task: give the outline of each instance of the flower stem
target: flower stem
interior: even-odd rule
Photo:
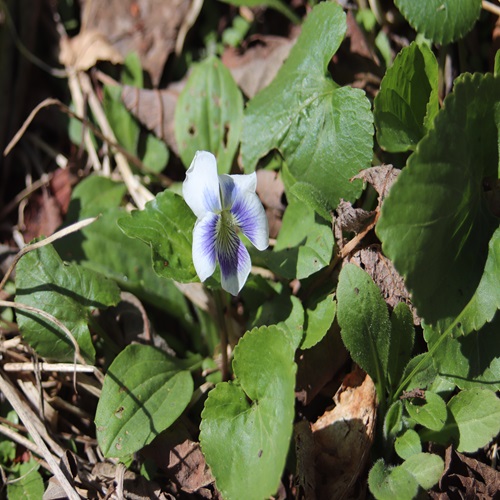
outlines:
[[[214,291],[214,297],[217,313],[217,320],[219,324],[220,338],[221,364],[222,381],[227,381],[229,378],[229,371],[227,350],[228,346],[228,335],[227,324],[225,315],[226,307],[226,295],[222,289]]]

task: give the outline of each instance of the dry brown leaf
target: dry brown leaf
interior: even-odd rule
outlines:
[[[401,170],[396,168],[389,164],[369,168],[362,171],[350,180],[361,179],[372,185],[379,195],[379,206],[387,195],[391,187],[397,178]]]
[[[257,187],[256,192],[264,205],[269,224],[269,232],[271,238],[276,238],[281,227],[283,213],[286,207],[283,203],[284,185],[280,177],[277,172],[265,170],[257,170]]]
[[[348,374],[334,397],[335,407],[331,410],[325,412],[312,426],[312,430],[315,442],[316,468],[316,492],[317,498],[363,498],[366,481],[361,481],[369,457],[374,435],[377,407],[375,386],[371,378],[357,367],[352,373]]]
[[[382,254],[380,245],[376,244],[372,245],[357,251],[344,261],[344,265],[348,262],[353,262],[366,271],[372,278],[379,288],[386,303],[393,309],[399,302],[404,302],[410,307],[416,325],[420,325],[420,320],[411,302],[410,296],[405,286],[403,278],[399,274],[394,267],[391,261]]]
[[[248,49],[241,55],[237,49],[227,48],[222,57],[222,61],[229,70],[238,85],[247,97],[251,98],[272,81],[288,55],[296,39],[291,40],[286,38],[273,36],[255,36],[249,39]]]
[[[334,325],[321,341],[317,344],[309,349],[300,352],[296,361],[298,366],[296,386],[296,398],[304,405],[308,405],[328,383],[329,384],[349,358],[349,355],[341,339],[340,330]]]
[[[169,86],[168,88],[160,90],[140,89],[136,87],[128,86],[123,86],[122,97],[124,104],[131,113],[148,129],[154,132],[156,136],[163,140],[174,153],[178,155],[178,147],[175,139],[174,126],[174,117],[175,109],[179,94],[185,84],[184,81]]]
[[[95,30],[90,30],[81,32],[73,38],[61,38],[59,60],[64,66],[72,68],[76,70],[85,71],[96,65],[97,61],[108,61],[114,64],[121,64],[123,61],[123,57],[109,42],[105,35]]]
[[[451,446],[446,449],[445,464],[445,471],[439,483],[439,487],[434,488],[431,497],[437,500],[450,500],[456,498],[471,498],[483,500],[498,498],[500,490],[500,472],[497,470],[473,458],[464,455],[456,451]]]
[[[140,58],[142,66],[150,74],[154,87],[159,84],[165,63],[170,55],[174,50],[178,31],[189,10],[191,1],[187,0],[108,0],[104,2],[96,1],[87,1],[83,3],[82,14],[82,22],[83,30],[95,30],[107,36],[114,47],[123,57],[132,52],[137,52]]]

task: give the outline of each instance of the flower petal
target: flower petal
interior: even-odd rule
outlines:
[[[214,155],[205,151],[198,151],[195,156],[186,174],[186,178],[183,184],[183,197],[191,209],[199,219],[203,218],[207,212],[212,212],[219,211],[221,207],[216,159]]]
[[[256,173],[246,175],[225,175],[219,176],[219,181],[221,186],[222,198],[222,203],[224,207],[229,207],[235,218],[236,223],[245,235],[258,250],[265,250],[269,244],[269,232],[267,216],[260,200],[255,193],[256,185]]]
[[[202,282],[212,275],[216,266],[216,238],[217,224],[220,217],[208,211],[205,216],[197,221],[194,227],[193,234],[193,241],[192,252],[193,262],[198,276]]]
[[[216,245],[217,259],[219,263],[221,271],[221,284],[223,289],[236,296],[244,285],[247,279],[251,269],[251,262],[249,254],[247,250],[237,234],[233,226],[220,224]]]

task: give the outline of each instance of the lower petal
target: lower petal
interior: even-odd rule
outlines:
[[[230,230],[230,234],[226,234],[225,244],[217,245],[217,257],[221,270],[221,280],[222,288],[233,295],[236,296],[245,284],[251,269],[251,260],[248,252],[244,245],[234,230]]]
[[[209,212],[204,217],[196,222],[193,232],[193,239],[192,254],[194,266],[199,278],[202,282],[212,275],[216,266],[216,229],[219,216]]]

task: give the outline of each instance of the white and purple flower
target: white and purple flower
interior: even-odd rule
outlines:
[[[217,261],[220,265],[223,289],[236,296],[247,280],[251,267],[251,260],[248,252],[238,235],[239,229],[259,251],[266,249],[269,243],[268,221],[263,207],[256,193],[256,174],[242,175],[218,175],[216,159],[212,153],[198,150],[187,172],[183,187],[183,195],[186,202],[197,217],[193,232],[193,242],[192,253],[195,269],[202,282],[214,273]]]

